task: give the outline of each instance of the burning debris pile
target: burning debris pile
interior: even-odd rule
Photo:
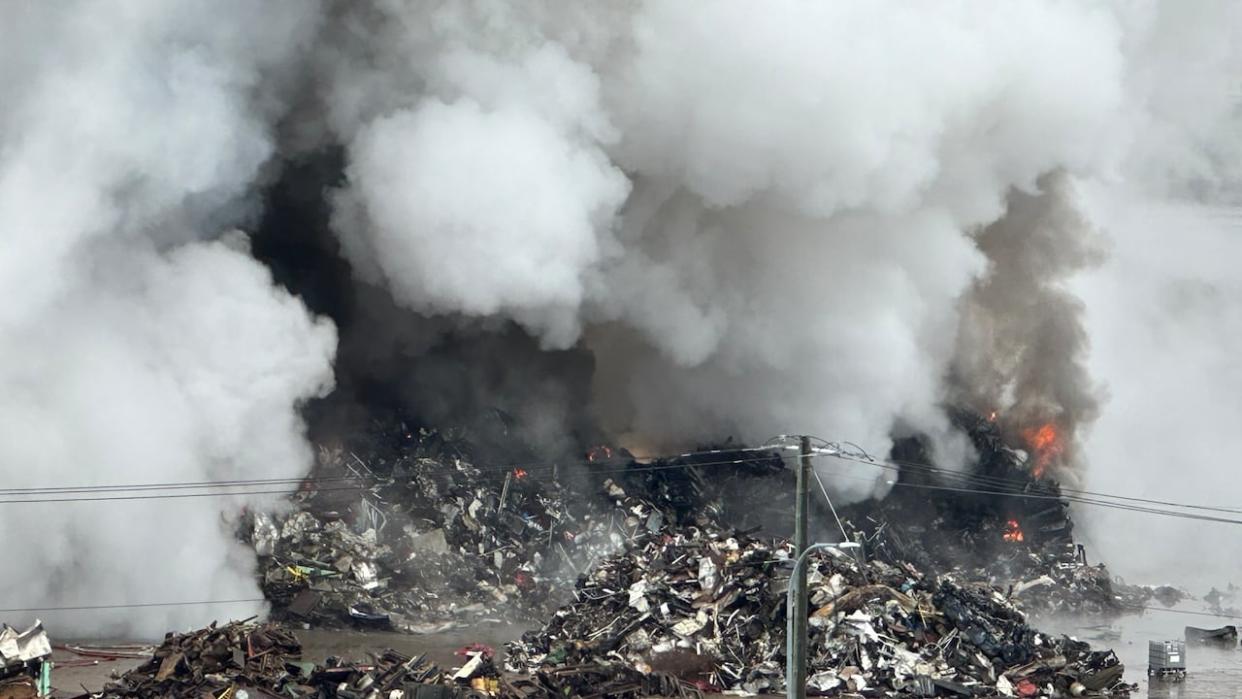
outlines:
[[[1118,587],[1103,564],[1089,565],[1083,548],[1072,539],[1073,524],[1059,483],[1050,476],[1050,463],[1061,450],[1051,426],[1023,432],[1032,452],[1024,453],[1009,447],[996,420],[962,412],[955,415],[958,424],[971,438],[979,457],[973,471],[967,474],[950,473],[921,466],[928,458],[916,439],[898,444],[894,451],[903,466],[893,491],[886,498],[844,508],[842,514],[854,538],[864,544],[872,556],[894,563],[911,561],[924,570],[1000,586],[1028,612],[1114,615],[1141,606],[1142,590]]]
[[[411,632],[432,632],[474,619],[498,618],[539,623],[563,602],[579,573],[643,535],[691,525],[716,534],[728,528],[787,535],[792,504],[792,474],[775,452],[745,449],[699,453],[675,460],[638,463],[621,450],[594,448],[582,464],[477,464],[462,441],[433,430],[415,431],[396,421],[380,423],[365,438],[336,449],[323,449],[316,474],[295,497],[298,510],[284,515],[253,514],[246,536],[261,556],[264,590],[276,618],[320,626],[371,626]],[[957,420],[973,440],[979,457],[974,473],[953,475],[918,466],[927,462],[917,441],[899,443],[893,455],[904,465],[890,495],[841,510],[850,537],[863,545],[871,558],[959,581],[996,585],[1027,611],[1113,614],[1144,605],[1147,591],[1115,585],[1104,565],[1088,565],[1083,548],[1073,543],[1071,521],[1058,484],[1046,474],[1037,477],[1031,459],[1007,446],[997,422],[961,413]]]
[[[545,627],[510,645],[507,669],[536,671],[588,663],[610,663],[644,671],[671,671],[709,690],[780,691],[784,688],[786,597],[791,549],[787,543],[762,541],[740,534],[691,527],[647,533],[627,553],[606,559],[579,581],[575,602],[557,611]],[[870,696],[997,695],[1010,696],[1127,694],[1131,687],[1121,682],[1123,667],[1111,652],[1098,652],[1075,640],[1049,637],[1029,627],[1024,615],[995,588],[923,575],[910,565],[895,566],[876,560],[864,564],[835,548],[815,558],[809,575],[810,689],[825,693],[865,693]]]

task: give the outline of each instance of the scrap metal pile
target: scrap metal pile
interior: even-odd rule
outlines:
[[[470,645],[457,653],[466,659],[460,668],[444,671],[423,656],[413,657],[388,649],[361,663],[331,656],[319,664],[303,660],[301,646],[295,634],[274,624],[258,624],[245,620],[179,634],[169,634],[146,662],[108,682],[99,693],[82,695],[76,699],[243,699],[252,696],[329,699],[480,699],[491,696],[507,699],[554,699],[569,696],[601,696],[625,699],[655,696],[701,699],[700,692],[670,676],[589,665],[538,672],[530,678],[505,679],[493,662],[494,652],[486,646]]]
[[[672,674],[706,688],[772,692],[783,688],[785,608],[789,546],[781,540],[753,538],[759,530],[770,536],[788,522],[792,475],[773,451],[738,450],[643,464],[607,449],[592,452],[592,464],[478,464],[462,446],[433,431],[412,432],[400,426],[393,449],[324,449],[314,478],[295,497],[298,510],[281,516],[253,514],[246,535],[262,558],[265,590],[276,618],[312,625],[371,625],[411,632],[434,631],[471,619],[502,617],[545,624],[509,649],[508,668],[536,673],[516,693],[533,696],[606,680],[619,692],[650,693],[662,682],[669,693],[685,693],[685,686],[666,680]],[[1044,499],[897,488],[888,497],[842,511],[850,537],[865,544],[866,565],[842,555],[818,557],[811,575],[812,687],[818,691],[908,695],[994,693],[1024,697],[1044,693],[1125,694],[1117,658],[1070,639],[1051,638],[1028,627],[1022,609],[1099,612],[1125,607],[1105,568],[1086,564],[1055,482],[1026,476],[1022,459],[985,423],[969,429],[981,456],[978,474],[1055,493]],[[937,484],[938,474],[902,470],[904,484]]]
[[[716,524],[726,513],[719,496],[723,471],[715,460],[701,467],[683,463],[674,468],[636,466],[629,455],[606,450],[567,474],[550,465],[474,465],[465,449],[431,430],[413,433],[400,425],[383,425],[384,438],[369,441],[372,448],[322,450],[316,475],[293,499],[298,509],[285,515],[252,514],[242,535],[259,553],[265,595],[273,606],[273,618],[318,626],[372,626],[418,633],[442,630],[470,620],[493,618],[539,622],[566,600],[577,576],[595,561],[624,547],[638,531],[657,531],[667,522]],[[749,452],[729,464],[732,476],[780,488],[787,473],[776,456]],[[759,512],[727,513],[743,519]]]
[[[784,689],[786,598],[791,550],[787,542],[755,539],[740,533],[690,527],[649,532],[624,554],[608,558],[579,581],[574,602],[557,611],[544,627],[510,645],[506,667],[512,671],[538,671],[587,663],[675,673],[707,690],[780,691]],[[911,565],[894,566],[880,561],[861,562],[835,548],[814,558],[809,577],[810,689],[825,694],[851,693],[869,696],[1042,696],[1126,695],[1133,688],[1121,682],[1122,666],[1111,651],[1092,651],[1088,644],[1038,633],[997,588],[924,575]]]
[[[263,588],[278,618],[325,626],[344,624],[383,626],[410,632],[433,632],[469,617],[507,616],[520,619],[541,616],[558,581],[571,580],[590,555],[614,548],[606,534],[607,522],[595,522],[574,498],[568,498],[555,480],[527,478],[522,470],[486,471],[459,457],[432,458],[414,453],[393,463],[366,462],[352,454],[337,452],[323,455],[327,468],[347,466],[362,472],[354,482],[365,483],[361,497],[341,498],[339,488],[310,488],[295,498],[301,509],[285,517],[254,514],[248,536],[259,554],[264,572]]]
[[[105,685],[100,694],[86,695],[98,699],[169,697],[239,699],[251,692],[271,696],[355,699],[382,695],[391,698],[424,696],[426,686],[443,685],[449,678],[433,664],[389,650],[365,664],[348,663],[334,658],[322,665],[302,661],[300,644],[293,634],[275,625],[240,621],[221,626],[214,625],[184,634],[168,634],[149,660]],[[448,690],[426,695],[441,699],[451,699],[456,695]]]
[[[48,637],[40,621],[36,621],[22,632],[5,624],[0,625],[0,695],[9,699],[23,699],[46,695],[49,684],[49,665],[46,661],[50,659],[52,648]]]

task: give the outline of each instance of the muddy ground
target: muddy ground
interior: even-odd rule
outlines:
[[[502,655],[504,643],[517,639],[522,634],[522,628],[496,623],[489,623],[470,628],[425,635],[412,635],[383,632],[371,632],[319,630],[296,630],[297,637],[302,641],[304,659],[319,662],[332,655],[355,659],[365,659],[368,652],[378,652],[390,647],[408,655],[427,654],[430,660],[445,668],[458,666],[462,660],[454,656],[455,651],[465,645],[476,642],[491,646]],[[53,671],[52,683],[55,697],[76,696],[86,691],[99,691],[114,671],[120,673],[144,662],[137,659],[101,660],[90,666],[56,666]],[[107,641],[84,639],[65,641],[57,639],[56,643],[73,645],[150,643],[157,644],[159,640],[145,639],[119,641],[115,639]],[[84,660],[73,653],[57,648],[53,662],[74,662]]]

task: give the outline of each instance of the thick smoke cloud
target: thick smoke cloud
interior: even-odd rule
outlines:
[[[273,286],[268,271],[247,254],[242,234],[207,240],[252,217],[255,182],[274,151],[270,124],[280,110],[278,85],[317,25],[312,4],[136,2],[119,5],[96,3],[17,4],[6,7],[0,62],[0,238],[0,470],[6,488],[157,483],[298,477],[311,461],[294,405],[328,388],[335,330],[309,316],[299,301]],[[259,598],[252,560],[231,530],[242,507],[274,498],[237,497],[0,506],[6,560],[0,593],[11,608]],[[251,604],[40,614],[62,632],[158,635],[169,628],[257,612],[262,605]]]
[[[960,465],[968,449],[944,419],[945,383],[956,348],[958,301],[986,269],[986,254],[967,233],[1001,217],[1010,189],[1035,189],[1038,176],[1056,169],[1085,177],[1114,168],[1126,145],[1115,133],[1127,105],[1126,23],[1106,7],[965,4],[947,8],[776,3],[757,14],[743,4],[642,3],[557,15],[555,3],[510,7],[481,2],[415,6],[388,4],[346,10],[345,30],[332,32],[324,97],[329,129],[347,146],[346,182],[337,195],[336,226],[352,264],[420,312],[509,317],[553,348],[581,341],[596,355],[596,408],[605,427],[631,444],[655,451],[732,434],[753,442],[783,431],[828,432],[884,453],[895,430],[928,433],[942,464]],[[850,497],[871,493],[876,474],[862,466],[833,480]]]

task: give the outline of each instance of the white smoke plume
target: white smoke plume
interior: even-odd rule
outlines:
[[[1155,500],[1216,507],[1224,510],[1181,509],[1184,514],[1237,520],[1242,489],[1235,475],[1236,427],[1242,419],[1242,375],[1236,358],[1242,354],[1242,288],[1236,262],[1242,252],[1242,212],[1234,206],[1206,206],[1196,203],[1143,202],[1138,195],[1094,188],[1085,191],[1088,211],[1116,241],[1110,259],[1099,271],[1081,280],[1075,288],[1085,303],[1094,343],[1089,370],[1107,386],[1109,397],[1086,447],[1085,489]],[[1197,595],[1238,580],[1238,560],[1242,553],[1236,525],[1162,517],[1115,509],[1084,508],[1079,514],[1089,544],[1112,569],[1130,582],[1180,585]]]
[[[273,286],[270,273],[247,254],[242,235],[211,239],[252,217],[254,185],[273,152],[272,123],[280,111],[278,86],[317,26],[313,4],[156,2],[17,4],[5,6],[0,57],[0,292],[0,471],[5,489],[298,477],[311,461],[295,405],[329,387],[336,331],[309,316],[301,302]],[[274,497],[224,497],[0,505],[5,558],[0,587],[6,607],[91,606],[261,598],[254,576],[254,559],[233,536],[236,518],[246,504],[270,503]],[[157,637],[169,628],[255,613],[262,603],[10,614],[9,623],[40,615],[60,634],[91,633]]]
[[[347,146],[346,183],[338,193],[336,227],[356,268],[419,311],[511,317],[552,348],[582,341],[595,354],[597,409],[605,426],[653,449],[731,434],[754,441],[785,431],[827,432],[883,454],[895,429],[929,433],[941,464],[958,465],[968,450],[944,421],[942,404],[959,396],[943,379],[958,363],[959,300],[986,274],[990,263],[970,233],[1002,217],[1010,191],[1038,191],[1037,177],[1058,170],[1066,180],[1115,184],[1141,177],[1157,193],[1205,190],[1232,161],[1217,147],[1237,98],[1211,93],[1227,86],[1237,23],[1220,22],[1227,5],[967,3],[933,7],[770,2],[761,13],[742,3],[650,2],[558,10],[561,3],[385,3],[344,11],[343,30],[331,32],[323,97],[332,133]],[[1075,346],[1042,358],[1043,388],[1077,381],[1088,342],[1074,303],[1064,295],[1068,317],[1058,321]],[[874,471],[826,466],[847,497],[873,493]],[[1056,341],[1038,328],[1020,327],[1005,350],[1041,352]],[[1072,260],[1035,284],[1061,285],[1090,260]],[[1077,411],[1085,435],[1095,407],[1054,405],[1051,411]],[[1061,231],[1073,252],[1097,257],[1073,239],[1086,224]],[[992,313],[1008,312],[995,298]]]

